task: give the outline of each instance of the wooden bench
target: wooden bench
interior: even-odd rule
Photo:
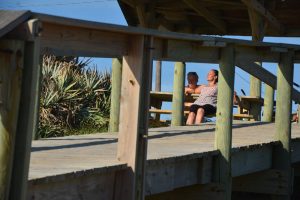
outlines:
[[[233,114],[233,119],[237,120],[248,119],[249,120],[254,118],[253,115],[245,114],[241,114],[237,113],[239,114]]]
[[[253,119],[253,115],[243,114],[233,114],[233,119],[237,120],[246,119]],[[150,109],[149,111],[150,113],[161,114],[172,114],[172,110],[164,110],[154,109]],[[189,113],[189,111],[184,111],[184,115],[187,116]],[[209,116],[204,116],[207,117],[214,117],[217,115],[207,115]]]
[[[251,96],[240,96],[240,104],[236,107],[238,107],[238,113],[234,114],[233,115],[233,119],[240,120],[246,119],[249,120],[253,120],[254,116],[250,114],[250,108],[254,105],[258,105],[263,106],[263,100],[264,99]],[[155,108],[151,108],[148,112],[156,114],[156,120],[160,120],[160,114],[172,114],[172,110],[161,110],[162,102],[172,102],[172,96],[173,96],[171,92],[157,92],[151,91],[150,94],[150,106]],[[193,103],[198,96],[198,94],[193,94],[191,95],[186,95],[185,98],[185,103]],[[185,110],[183,115],[187,116],[189,112],[189,110]],[[215,117],[215,115],[208,115],[210,116],[205,116],[208,117]]]
[[[150,109],[149,111],[150,113],[161,114],[172,114],[172,110],[166,110],[154,109]],[[184,115],[188,115],[189,113],[189,111],[184,111]]]

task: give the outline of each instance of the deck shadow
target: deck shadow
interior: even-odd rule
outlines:
[[[106,139],[105,141],[99,141],[87,142],[76,144],[59,145],[55,146],[31,147],[31,152],[44,151],[61,149],[72,148],[77,148],[90,146],[117,143],[118,139],[116,138],[112,139],[102,138],[98,138],[99,139],[97,140]],[[209,132],[214,132],[215,128],[215,127],[207,129],[189,130],[185,130],[178,132],[176,131],[174,134],[174,130],[169,130],[171,131],[166,130],[160,131],[154,131],[159,133],[155,135],[149,135],[148,138],[151,139],[156,139],[168,137],[173,137],[182,135],[186,135],[202,133]],[[258,122],[256,123],[234,124],[232,129],[235,129],[254,126],[267,124],[269,123],[262,122]],[[72,138],[68,138],[64,139],[51,139],[48,141],[53,140],[93,140],[98,139],[96,138],[78,138],[80,139]]]
[[[161,132],[161,134],[153,135],[148,136],[149,139],[154,139],[166,137],[172,137],[181,135],[185,135],[201,133],[210,132],[215,131],[215,127],[207,129],[190,130],[186,130],[179,132],[176,131],[174,134],[174,130],[166,131],[154,131],[157,132]],[[254,123],[237,124],[233,124],[233,129],[243,128],[248,127],[260,125],[270,124],[266,122],[256,122]]]
[[[84,147],[98,145],[108,144],[112,143],[116,143],[117,141],[117,139],[110,139],[112,140],[103,141],[87,142],[86,143],[74,144],[65,145],[53,146],[37,147],[33,147],[31,148],[31,152],[41,151],[54,150],[60,149],[73,148]]]

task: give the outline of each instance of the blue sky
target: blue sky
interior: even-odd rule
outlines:
[[[81,19],[102,22],[123,25],[127,25],[126,21],[122,13],[116,0],[63,0],[65,1],[57,0],[29,0],[25,1],[19,0],[0,0],[0,9],[6,9],[29,10],[36,12]],[[206,83],[206,73],[212,68],[218,69],[218,65],[214,64],[187,63],[186,72],[195,71],[199,74],[199,83]],[[162,79],[162,91],[172,91],[173,79],[169,77],[173,76],[174,62],[163,62]],[[236,67],[235,82],[235,89],[239,95],[242,88],[249,96],[249,75],[240,69]],[[287,43],[300,44],[300,38],[265,38],[264,41],[273,42]],[[111,59],[92,59],[99,69],[111,70]],[[273,63],[264,63],[263,67],[267,69],[274,74],[276,75],[277,65]],[[299,79],[300,73],[299,65],[295,65],[294,82],[300,83]],[[234,37],[237,38],[250,40],[250,37]],[[170,104],[164,104],[165,108],[170,108]],[[264,83],[262,86],[262,95],[264,95]],[[296,109],[294,105],[293,109],[294,113]],[[155,74],[155,67],[154,72]]]

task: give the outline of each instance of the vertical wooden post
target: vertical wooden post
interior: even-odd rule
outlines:
[[[15,139],[19,109],[21,90],[22,70],[23,66],[24,50],[24,42],[17,40],[0,40],[0,103],[1,101],[0,108],[0,199],[9,199],[9,194],[11,179],[12,170],[12,166],[14,151]]]
[[[161,74],[162,66],[162,62],[157,60],[156,63],[156,70],[155,85],[155,91],[161,91]]]
[[[158,61],[157,59],[156,64],[156,69],[155,84],[155,91],[160,92],[161,90],[161,77],[162,65],[162,61]],[[160,114],[158,113],[155,114],[155,119],[156,121],[160,121]],[[162,103],[161,101],[159,104],[158,102],[157,108],[160,109],[161,109]]]
[[[149,36],[133,36],[130,39],[128,48],[128,55],[123,57],[122,81],[120,119],[119,131],[118,150],[118,160],[125,162],[128,164],[129,169],[118,175],[115,197],[116,199],[139,200],[144,199],[144,186],[145,164],[147,152],[148,119],[151,77],[152,65],[152,48],[153,38]]]
[[[25,43],[24,66],[23,73],[22,88],[19,114],[16,138],[12,176],[10,194],[10,199],[15,200],[25,200],[26,198],[28,187],[27,185],[30,160],[31,145],[32,137],[37,133],[39,106],[41,69],[40,64],[40,43],[39,39],[35,39],[34,41]]]
[[[113,58],[112,61],[112,79],[111,98],[110,117],[109,127],[109,131],[112,132],[118,132],[119,125],[120,109],[120,99],[121,89],[122,69],[122,60],[117,58]]]
[[[183,125],[184,107],[184,88],[185,68],[185,63],[181,62],[177,62],[175,63],[174,72],[173,93],[172,106],[172,116],[171,125],[174,126],[179,126]]]
[[[215,140],[215,148],[219,150],[220,154],[217,167],[218,174],[216,174],[216,181],[220,183],[225,189],[225,199],[230,200],[231,198],[231,160],[232,133],[232,111],[233,101],[234,79],[235,70],[234,59],[234,47],[230,44],[221,50],[220,70],[219,74],[218,93],[218,99],[217,106]]]
[[[265,85],[265,91],[264,104],[263,121],[266,122],[272,122],[273,115],[274,99],[274,89],[270,86],[266,84]]]
[[[285,171],[288,177],[287,187],[291,189],[292,187],[291,154],[291,119],[292,99],[291,99],[293,79],[293,52],[289,52],[287,53],[282,53],[281,56],[280,62],[278,66],[277,84],[276,107],[275,125],[276,129],[276,133],[275,138],[280,141],[281,146],[276,146],[273,153],[273,168]],[[280,199],[290,199],[291,191],[290,189],[290,194],[281,197]]]
[[[255,41],[263,41],[264,36],[266,27],[265,19],[258,13],[254,10],[250,8],[248,10],[252,33],[252,40]],[[255,77],[251,75],[250,76],[250,96],[252,96],[260,98],[261,96],[261,81]],[[254,116],[254,120],[259,121],[261,120],[261,106],[259,105],[253,105],[250,109],[250,114]],[[258,65],[262,66],[262,62],[257,62]],[[259,2],[263,3],[263,0],[259,0]]]
[[[261,81],[255,77],[251,75],[250,78],[250,96],[253,96],[259,98],[261,97]],[[260,121],[261,119],[261,106],[259,105],[252,105],[250,109],[250,115],[253,115],[255,121]],[[256,62],[256,64],[260,65],[262,68],[262,63],[260,62]]]

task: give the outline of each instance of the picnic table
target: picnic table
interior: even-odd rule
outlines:
[[[240,102],[238,106],[238,113],[234,115],[234,119],[242,119],[255,120],[255,116],[252,115],[250,111],[251,109],[252,108],[258,106],[263,106],[264,104],[264,99],[260,97],[252,96],[240,96]]]

